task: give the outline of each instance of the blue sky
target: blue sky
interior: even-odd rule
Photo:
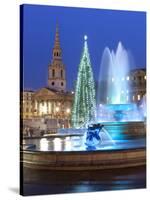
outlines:
[[[83,38],[85,34],[88,35],[88,44],[92,66],[94,73],[95,80],[98,80],[101,59],[104,48],[107,46],[111,49],[116,49],[118,42],[121,41],[126,49],[130,50],[134,58],[136,68],[146,68],[146,13],[142,12],[124,11],[79,8],[59,7],[50,6],[30,5],[23,5],[23,58],[24,88],[37,89],[47,85],[48,69],[48,65],[50,64],[52,56],[52,50],[54,43],[56,24],[58,21],[59,26],[61,47],[63,52],[63,61],[66,66],[67,82],[67,86],[68,90],[72,89],[74,80],[76,79],[78,67],[83,49]]]

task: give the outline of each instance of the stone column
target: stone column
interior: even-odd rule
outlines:
[[[34,103],[34,112],[33,110],[35,116],[36,114],[37,116],[37,100],[35,100]]]
[[[39,105],[39,99],[37,102],[37,114],[39,117],[40,111],[39,108],[40,110]]]
[[[47,99],[47,114],[49,114],[49,101]]]
[[[46,102],[47,112],[47,114],[49,114],[49,110],[48,103],[48,99]]]
[[[52,106],[52,118],[54,118],[54,102],[53,100],[51,104]]]

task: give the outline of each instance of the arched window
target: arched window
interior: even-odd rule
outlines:
[[[63,78],[63,70],[61,70],[61,78]]]
[[[133,102],[135,100],[135,96],[133,94],[132,100],[133,98]]]
[[[50,83],[53,85],[55,85],[55,82]]]
[[[55,75],[55,69],[52,69],[52,76],[54,79]]]
[[[140,94],[139,93],[137,96],[138,102],[141,98]]]
[[[139,76],[139,81],[141,81],[142,80],[142,76]]]
[[[63,82],[61,82],[61,86],[63,86]]]

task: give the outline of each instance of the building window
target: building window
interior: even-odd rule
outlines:
[[[61,70],[61,78],[63,78],[63,70]]]
[[[61,82],[61,86],[63,86],[63,82]]]
[[[55,82],[50,83],[54,86],[55,84]]]
[[[55,75],[55,69],[53,69],[52,72],[52,76],[54,79]]]
[[[138,100],[142,99],[141,98],[141,96],[139,95],[137,95]]]
[[[140,82],[142,79],[142,77],[140,75],[139,78]]]
[[[134,94],[133,96],[133,102],[135,99]]]

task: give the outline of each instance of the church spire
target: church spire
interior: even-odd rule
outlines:
[[[59,28],[57,23],[56,27],[55,40],[54,48],[60,48],[60,44],[59,33]]]
[[[62,51],[60,45],[59,30],[58,25],[57,23],[56,28],[55,38],[54,45],[52,54],[52,61],[50,65],[49,64],[48,75],[48,87],[52,89],[54,89],[58,91],[66,91],[66,82],[65,71],[65,67],[62,60]]]
[[[55,39],[53,51],[53,60],[61,59],[62,55],[62,53],[60,45],[59,32],[59,28],[57,23],[56,28]]]

